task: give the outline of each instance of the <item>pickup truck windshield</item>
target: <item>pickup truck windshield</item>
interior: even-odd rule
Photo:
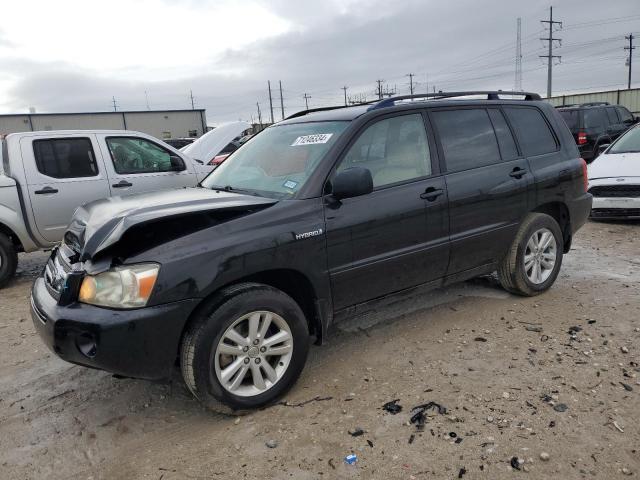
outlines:
[[[614,143],[607,153],[611,154],[626,153],[633,153],[640,152],[640,129],[636,127],[631,129],[628,131]]]
[[[237,150],[223,163],[210,174],[202,183],[204,188],[244,191],[267,197],[278,198],[289,198],[299,191],[329,149],[348,125],[347,121],[302,123],[276,126],[270,127],[249,141]]]

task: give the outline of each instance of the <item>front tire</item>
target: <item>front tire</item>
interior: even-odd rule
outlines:
[[[498,276],[503,288],[512,293],[524,296],[535,296],[549,289],[556,279],[562,263],[564,242],[560,227],[554,218],[542,213],[531,213],[526,216],[519,229],[508,252],[498,267]]]
[[[10,238],[0,232],[0,288],[5,286],[15,274],[18,262],[18,258],[16,250]]]
[[[252,409],[271,403],[289,390],[298,378],[305,364],[309,346],[309,333],[306,319],[299,305],[290,297],[281,291],[266,285],[246,283],[228,288],[209,301],[188,326],[183,337],[181,349],[181,367],[185,382],[196,398],[209,408],[216,409],[216,400],[235,410]]]

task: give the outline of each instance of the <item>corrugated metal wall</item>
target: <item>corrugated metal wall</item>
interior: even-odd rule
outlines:
[[[548,101],[555,106],[578,104],[593,102],[608,102],[611,104],[616,104],[623,105],[632,112],[636,114],[640,114],[640,88],[625,90],[615,90],[567,95],[551,97]]]

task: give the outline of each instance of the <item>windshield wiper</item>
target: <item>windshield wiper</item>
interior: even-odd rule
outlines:
[[[228,185],[223,187],[219,186],[215,186],[209,187],[213,190],[217,190],[238,193],[244,193],[255,196],[261,196],[256,192],[252,190],[239,188]]]

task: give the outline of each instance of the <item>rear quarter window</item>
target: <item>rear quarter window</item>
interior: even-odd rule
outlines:
[[[541,155],[557,151],[559,147],[555,136],[540,110],[534,107],[505,107],[504,110],[509,120],[515,129],[518,140],[520,145],[523,150],[524,155],[529,156]]]

